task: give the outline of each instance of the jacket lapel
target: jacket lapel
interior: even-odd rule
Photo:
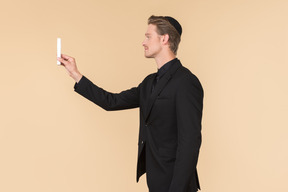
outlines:
[[[165,87],[169,81],[180,66],[182,66],[179,60],[177,62],[173,64],[170,68],[159,81],[156,85],[152,93],[151,94],[150,98],[148,100],[147,105],[145,118],[145,122],[147,122],[148,119],[152,108],[155,101],[157,97]],[[152,87],[153,81],[156,75],[156,73],[154,77],[152,80],[152,82],[150,86],[149,87],[150,93]]]

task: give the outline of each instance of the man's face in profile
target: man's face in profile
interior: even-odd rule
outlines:
[[[147,30],[145,34],[145,38],[142,44],[144,48],[144,54],[146,58],[154,58],[159,54],[162,49],[161,42],[161,35],[158,34],[156,30],[158,30],[157,29],[156,25],[150,24],[149,23]]]

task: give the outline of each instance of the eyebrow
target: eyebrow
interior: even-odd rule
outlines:
[[[145,37],[146,36],[152,35],[149,33],[145,33]]]

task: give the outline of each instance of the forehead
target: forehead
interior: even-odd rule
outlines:
[[[150,24],[149,24],[147,28],[147,30],[145,34],[146,35],[148,35],[157,34],[157,30],[156,32],[157,28],[156,25]]]

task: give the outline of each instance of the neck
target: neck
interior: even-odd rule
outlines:
[[[157,63],[157,68],[160,69],[163,65],[172,60],[176,58],[176,55],[174,53],[170,52],[167,54],[162,56],[156,57],[155,56],[156,65]]]

